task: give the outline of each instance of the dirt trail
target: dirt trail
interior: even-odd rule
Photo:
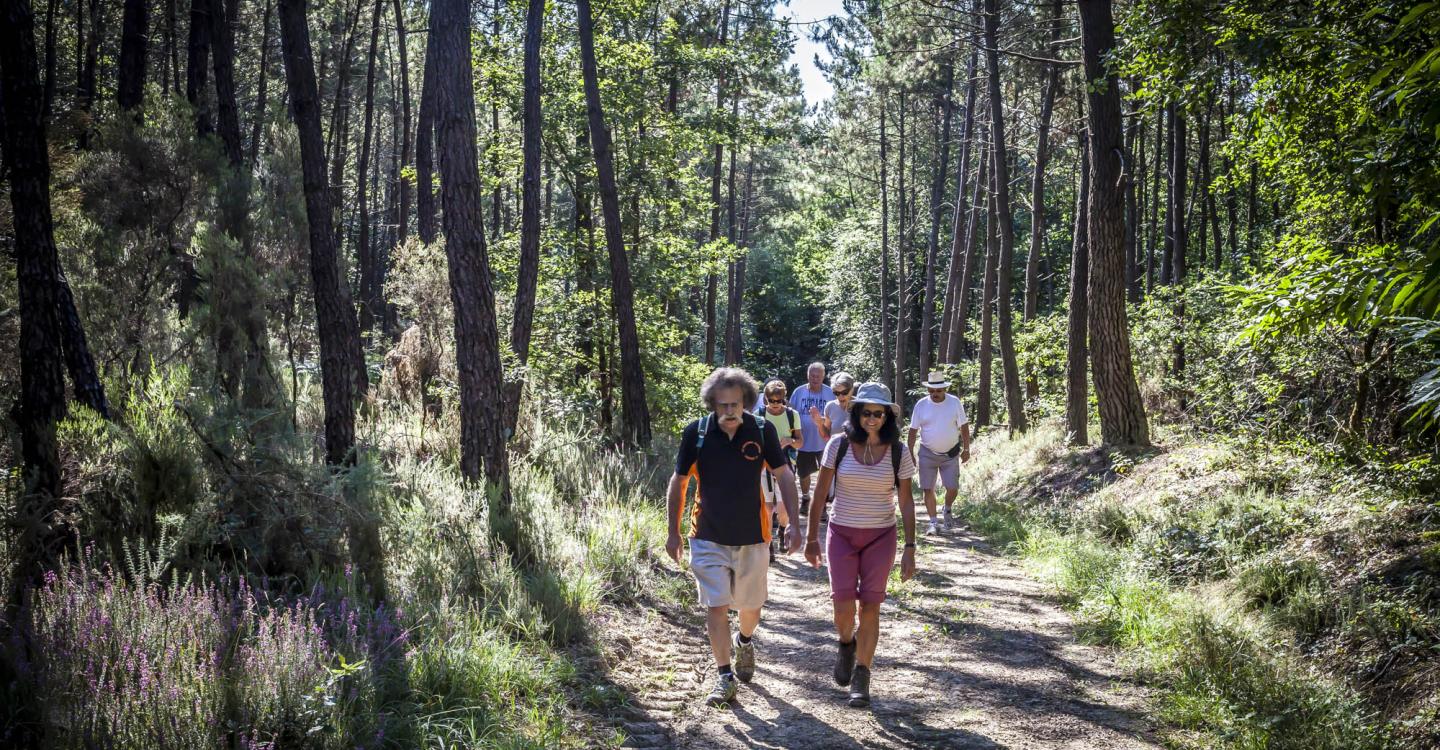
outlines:
[[[1070,618],[1045,592],[1045,588],[968,531],[958,530],[939,538],[922,538],[916,579],[899,595],[892,594],[882,609],[882,633],[872,678],[872,708],[851,710],[829,675],[835,648],[825,571],[812,569],[797,556],[776,561],[771,569],[770,597],[757,638],[757,672],[751,684],[741,686],[738,704],[724,711],[702,705],[713,675],[700,613],[664,616],[656,612],[613,645],[610,678],[633,697],[622,721],[616,722],[631,747],[702,748],[1104,748],[1110,750],[1159,747],[1143,715],[1145,690],[1127,679],[1106,650],[1077,644]]]

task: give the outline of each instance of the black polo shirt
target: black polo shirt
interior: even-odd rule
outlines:
[[[698,419],[685,428],[677,455],[675,471],[680,477],[698,473],[698,488],[691,516],[691,536],[718,544],[736,546],[769,542],[770,536],[769,516],[766,512],[761,485],[761,474],[765,464],[774,469],[788,464],[788,457],[780,445],[776,429],[767,421],[746,412],[733,438],[725,434],[713,413],[710,417],[705,440],[697,455]]]

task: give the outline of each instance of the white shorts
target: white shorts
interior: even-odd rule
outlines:
[[[738,610],[758,609],[768,597],[769,545],[765,543],[736,546],[723,545],[700,539],[690,538],[690,566],[696,580],[700,603],[707,608],[726,606]]]

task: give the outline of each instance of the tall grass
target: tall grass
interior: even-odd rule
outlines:
[[[1320,574],[1311,564],[1292,561],[1287,545],[1315,530],[1318,516],[1339,511],[1299,500],[1277,485],[1272,491],[1235,475],[1222,482],[1214,478],[1238,465],[1226,451],[1204,446],[1184,455],[1107,456],[1094,450],[1068,451],[1059,432],[1048,427],[1013,440],[987,436],[968,471],[962,516],[975,528],[1006,544],[1035,574],[1052,583],[1074,610],[1085,637],[1123,649],[1134,667],[1153,676],[1161,687],[1158,715],[1174,729],[1170,742],[1179,747],[1279,748],[1341,750],[1406,746],[1357,690],[1318,661],[1290,646],[1296,627],[1313,633],[1327,622],[1325,597],[1319,596]]]

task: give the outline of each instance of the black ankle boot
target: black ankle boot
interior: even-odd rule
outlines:
[[[848,706],[858,708],[863,708],[870,706],[870,693],[869,689],[871,673],[868,667],[862,665],[854,668],[853,675],[850,687]]]

